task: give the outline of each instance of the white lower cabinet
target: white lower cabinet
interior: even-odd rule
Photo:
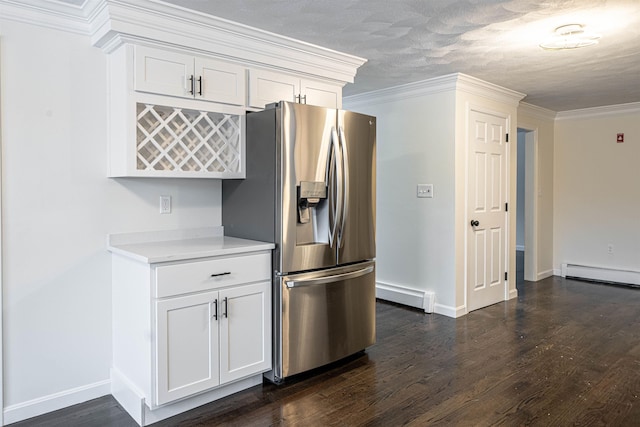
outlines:
[[[116,254],[112,255],[113,343],[112,394],[140,425],[150,424],[255,385],[262,383],[262,374],[272,368],[271,329],[271,251],[258,251],[245,253],[183,261],[151,264]]]
[[[161,405],[250,375],[270,369],[271,361],[267,334],[270,328],[269,281],[257,284],[238,286],[222,290],[165,299],[156,302],[157,405]]]

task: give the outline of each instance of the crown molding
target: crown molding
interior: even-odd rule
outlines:
[[[562,111],[557,113],[556,120],[579,119],[614,116],[625,114],[640,114],[640,102],[634,102],[632,103],[620,104],[616,105],[596,107],[572,110]]]
[[[349,96],[343,97],[343,103],[348,104],[350,108],[357,107],[371,103],[385,103],[405,100],[411,98],[431,95],[443,92],[452,91],[456,90],[457,74],[452,74],[430,79],[391,87]]]
[[[449,91],[460,91],[506,103],[516,106],[525,95],[521,93],[490,83],[462,73],[456,73],[425,80],[392,87],[350,96],[343,98],[343,103],[348,104],[350,108],[356,108],[372,102],[379,103],[384,103],[397,101]]]
[[[91,31],[91,18],[94,10],[99,6],[100,0],[84,0],[82,4],[78,5],[52,0],[32,0],[28,2],[17,0],[0,0],[0,17],[14,21],[72,33],[84,35],[90,35]]]
[[[479,79],[462,73],[457,73],[458,79],[457,89],[463,92],[482,97],[509,104],[517,107],[520,102],[527,94],[522,93],[491,83]]]
[[[554,111],[541,107],[531,104],[524,102],[520,102],[518,108],[518,112],[537,119],[544,120],[555,120],[557,113]]]
[[[213,53],[217,56],[241,60],[250,64],[267,66],[335,80],[341,82],[353,82],[358,67],[365,63],[365,59],[321,47],[216,17],[155,0],[102,0],[103,6],[93,23],[92,43],[109,53],[126,42],[152,43],[183,48],[196,53]]]
[[[282,70],[335,81],[341,83],[353,82],[358,68],[365,63],[366,59],[332,50],[195,11],[156,0],[84,0],[80,6],[53,0],[32,0],[28,3],[18,0],[0,0],[1,16],[12,20],[89,36],[93,45],[109,53],[125,43],[140,43],[159,46],[167,46],[189,51],[242,61],[248,64]]]

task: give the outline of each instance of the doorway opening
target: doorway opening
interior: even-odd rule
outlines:
[[[517,161],[516,240],[516,286],[518,287],[526,281],[537,281],[537,242],[536,235],[537,223],[536,213],[537,196],[536,184],[537,130],[518,126],[517,133]]]

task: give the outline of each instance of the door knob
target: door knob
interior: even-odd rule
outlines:
[[[471,220],[470,224],[474,227],[479,226],[479,224],[480,224],[478,220]]]

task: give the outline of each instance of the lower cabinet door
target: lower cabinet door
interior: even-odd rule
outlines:
[[[218,365],[218,323],[216,309],[218,301],[218,291],[172,298],[156,302],[156,404],[160,405],[219,385],[220,381]]]
[[[266,282],[241,286],[219,291],[220,307],[220,383],[226,383],[253,374],[259,373],[271,369],[271,282]]]

